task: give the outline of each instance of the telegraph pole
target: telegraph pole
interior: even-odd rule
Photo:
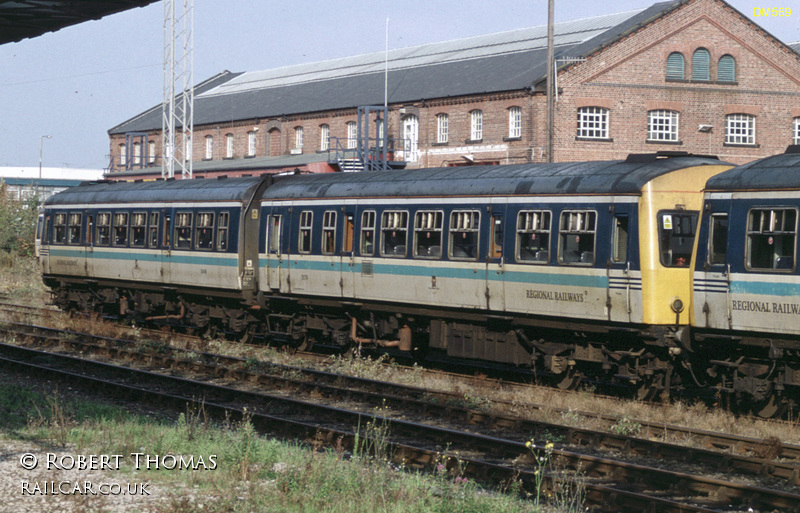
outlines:
[[[547,104],[547,162],[551,164],[554,160],[553,154],[554,148],[554,87],[555,79],[554,75],[555,71],[554,52],[554,0],[548,0],[548,16],[547,39],[547,76],[546,86]]]

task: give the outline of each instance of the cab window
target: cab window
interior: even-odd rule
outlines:
[[[666,211],[658,213],[658,224],[660,259],[662,265],[666,267],[689,267],[696,233],[698,215],[698,211]]]

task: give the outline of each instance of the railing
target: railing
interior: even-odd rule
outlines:
[[[351,139],[347,138],[329,137],[328,152],[328,164],[337,164],[341,170],[353,170],[352,162],[359,162],[361,170],[369,171],[374,170],[381,170],[393,168],[388,162],[405,163],[403,149],[407,147],[409,143],[407,139],[399,139],[387,138],[385,149],[382,145],[383,139],[373,138],[368,139],[369,145],[368,149],[347,147],[351,144]]]

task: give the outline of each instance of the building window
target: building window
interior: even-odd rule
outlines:
[[[133,146],[134,160],[134,164],[138,166],[142,164],[142,148],[140,143],[136,142]]]
[[[583,107],[578,109],[578,119],[577,138],[602,139],[609,139],[608,124],[609,110],[601,107]]]
[[[353,149],[357,148],[357,126],[356,122],[347,122],[347,149]]]
[[[226,158],[233,158],[234,154],[234,138],[233,134],[227,134],[226,137]]]
[[[320,125],[320,151],[327,151],[329,148],[330,126],[326,124]]]
[[[797,228],[797,210],[792,208],[776,208],[774,209],[754,209],[750,211],[748,219],[746,251],[747,255],[746,262],[748,270],[772,270],[789,272],[794,268],[796,236]]]
[[[793,144],[798,145],[800,145],[800,117],[795,117],[793,123]]]
[[[156,146],[154,141],[149,141],[148,144],[148,163],[153,164],[151,163],[155,163],[156,159]]]
[[[295,149],[299,149],[302,150],[304,141],[304,132],[303,127],[295,127],[294,131],[295,135]]]
[[[475,110],[470,113],[471,124],[470,122],[470,140],[475,141],[479,141],[483,139],[483,112],[480,110]]]
[[[679,113],[677,111],[663,110],[654,110],[648,112],[648,134],[647,141],[670,142],[678,142]]]
[[[205,154],[204,158],[210,161],[213,157],[213,136],[209,135],[205,137]]]
[[[127,145],[122,143],[119,147],[120,151],[120,166],[126,169],[127,165]]]
[[[683,55],[678,52],[672,52],[667,59],[666,74],[667,80],[681,80],[685,78],[685,61]]]
[[[704,48],[699,48],[694,52],[692,60],[692,80],[705,81],[710,80],[709,51]]]
[[[717,80],[720,82],[733,82],[736,80],[735,71],[735,61],[733,57],[729,55],[723,55],[718,61]]]
[[[514,138],[521,138],[522,132],[522,128],[521,117],[522,109],[519,107],[511,107],[508,112],[509,112],[509,120],[508,137],[513,139]]]
[[[755,116],[744,114],[731,114],[726,116],[726,134],[725,143],[737,145],[755,145]]]
[[[247,156],[251,157],[256,155],[256,131],[249,131],[247,135],[248,137],[248,147]]]
[[[448,143],[449,131],[449,118],[448,114],[441,113],[437,115],[437,143],[442,144]]]
[[[417,162],[419,159],[419,118],[414,115],[408,115],[403,120],[403,134],[405,155],[404,156],[405,160],[409,162]]]

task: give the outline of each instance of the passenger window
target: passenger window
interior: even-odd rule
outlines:
[[[727,263],[727,258],[726,253],[727,249],[728,229],[728,214],[712,214],[710,218],[709,251],[708,249],[708,263],[711,265],[723,265]]]
[[[54,229],[55,233],[54,238],[54,244],[65,244],[67,239],[67,214],[63,213],[59,213],[54,215]]]
[[[226,251],[228,247],[228,240],[229,220],[230,216],[229,212],[220,212],[218,220],[217,235],[217,251]]]
[[[128,242],[128,213],[115,213],[113,217],[114,235],[114,240],[113,244],[116,246],[125,246]]]
[[[624,263],[628,261],[629,224],[629,220],[628,216],[615,216],[613,229],[612,240],[613,244],[611,257],[612,263]]]
[[[191,249],[192,229],[192,213],[188,212],[176,212],[174,242],[175,248],[186,249]]]
[[[311,253],[311,241],[312,231],[313,213],[310,211],[302,211],[300,217],[300,224],[298,248],[299,253]]]
[[[370,256],[374,254],[375,224],[376,215],[375,211],[364,211],[362,215],[360,233],[361,233],[360,242],[360,254],[363,256]]]
[[[195,239],[196,249],[205,250],[213,250],[214,213],[204,213],[200,212],[197,216],[195,227]]]
[[[551,221],[551,211],[520,211],[517,218],[517,232],[516,259],[521,262],[526,262],[544,264],[549,262],[549,256]]]
[[[382,213],[381,230],[382,243],[381,250],[381,255],[391,257],[405,257],[406,251],[408,220],[408,213],[404,211],[387,211]]]
[[[453,211],[450,217],[449,240],[449,255],[451,259],[460,260],[477,260],[478,254],[480,215],[479,211],[472,210],[470,211]]]
[[[158,247],[158,231],[159,213],[155,212],[151,212],[149,216],[149,244],[152,249]]]
[[[322,254],[335,254],[336,227],[336,220],[337,216],[335,211],[325,211],[323,215],[322,242]]]
[[[414,256],[420,258],[437,259],[441,257],[441,253],[443,218],[443,212],[439,211],[420,211],[415,214],[414,233]]]
[[[268,251],[269,253],[280,254],[281,226],[281,215],[272,215],[270,225],[269,244]]]
[[[146,239],[146,230],[147,214],[143,212],[136,212],[132,214],[131,231],[131,247],[144,247]]]
[[[793,208],[778,208],[774,209],[754,209],[749,212],[747,234],[747,268],[753,270],[764,270],[791,271],[794,267],[797,224],[797,211]]]
[[[96,244],[102,246],[108,246],[110,243],[110,233],[111,213],[99,213],[97,217],[97,231]]]
[[[565,211],[561,213],[560,224],[560,234],[559,263],[573,265],[592,265],[594,261],[594,252],[596,229],[596,211]]]
[[[659,212],[658,219],[660,258],[661,264],[666,267],[689,267],[696,233],[698,212],[694,211],[674,211],[670,212]]]
[[[82,213],[70,213],[68,220],[68,243],[74,245],[80,244],[81,240],[82,222]]]

